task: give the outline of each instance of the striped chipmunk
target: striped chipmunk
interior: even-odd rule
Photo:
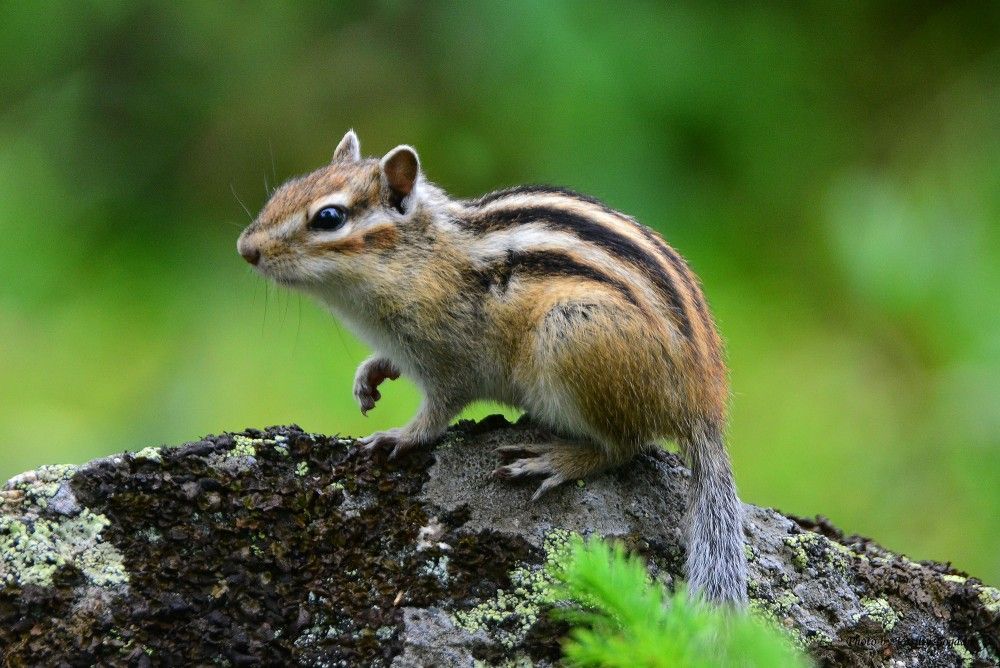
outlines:
[[[721,342],[697,280],[682,258],[657,233],[591,197],[551,186],[519,186],[468,200],[455,200],[425,178],[415,149],[401,144],[380,159],[362,158],[356,134],[350,130],[336,148],[331,163],[280,186],[237,241],[240,255],[266,278],[314,296],[377,352],[357,369],[353,389],[363,414],[375,406],[382,381],[405,375],[420,387],[424,399],[415,417],[405,426],[373,434],[360,441],[368,451],[392,447],[391,457],[434,443],[467,403],[489,399],[519,408],[560,437],[547,444],[502,450],[498,478],[543,477],[534,499],[556,486],[624,463],[660,439],[675,439],[692,470],[688,522],[687,572],[691,589],[710,601],[746,605],[746,569],[741,508],[724,442],[728,387]]]

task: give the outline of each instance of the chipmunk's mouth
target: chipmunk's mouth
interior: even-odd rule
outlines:
[[[284,271],[271,260],[264,256],[257,247],[248,247],[241,244],[239,248],[241,254],[251,267],[254,272],[269,280],[284,284],[291,283],[294,279]]]
[[[264,261],[254,266],[254,270],[263,277],[276,283],[287,286],[292,287],[302,284],[304,282],[302,278],[278,267],[270,266]]]
[[[274,254],[273,250],[259,244],[256,239],[244,235],[238,240],[237,247],[240,254],[252,268],[254,272],[269,280],[284,286],[294,288],[303,288],[315,282],[317,278],[314,274],[302,267],[294,256],[290,257],[284,252]]]
[[[269,261],[266,257],[253,267],[255,272],[265,278],[283,286],[291,288],[303,289],[317,282],[316,277],[307,272],[303,272],[301,268],[291,263],[280,261]]]

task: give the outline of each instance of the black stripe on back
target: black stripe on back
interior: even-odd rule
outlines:
[[[587,217],[572,212],[550,207],[516,207],[509,209],[500,209],[471,216],[463,222],[475,230],[486,232],[511,228],[534,222],[541,222],[550,227],[573,234],[586,242],[592,243],[608,251],[612,256],[623,258],[648,274],[666,300],[669,308],[673,311],[684,336],[690,338],[691,326],[681,296],[665,268],[647,251],[631,239]]]
[[[622,215],[597,198],[583,194],[568,188],[543,184],[529,184],[515,186],[492,192],[475,199],[466,201],[466,205],[474,207],[481,207],[505,198],[525,194],[556,194],[598,206],[604,211],[618,215]]]
[[[684,277],[683,260],[680,267],[676,262],[680,259],[672,249],[648,227],[640,223],[630,216],[613,208],[598,198],[564,187],[548,185],[529,184],[516,186],[489,193],[475,200],[467,201],[466,205],[474,207],[481,207],[500,200],[517,195],[530,194],[552,194],[561,195],[571,199],[598,207],[603,212],[609,214],[627,222],[641,231],[644,236],[661,250],[672,264]]]
[[[706,330],[711,330],[713,326],[701,289],[695,280],[689,267],[680,254],[651,229],[633,220],[629,219],[640,230],[647,240],[654,244],[667,259],[685,284],[690,294],[704,326]]]
[[[520,251],[508,250],[505,256],[500,258],[485,269],[478,272],[478,277],[485,290],[495,285],[501,292],[506,291],[511,279],[520,273],[535,276],[562,276],[580,278],[604,284],[618,291],[631,304],[638,305],[635,295],[626,284],[594,267],[582,262],[563,252],[552,250]]]
[[[706,330],[711,330],[713,325],[703,294],[690,269],[678,253],[650,228],[640,223],[630,216],[614,209],[598,198],[564,187],[542,184],[526,184],[512,187],[496,191],[465,203],[470,206],[479,207],[513,196],[527,194],[555,194],[596,206],[606,213],[621,219],[639,229],[646,239],[660,251],[677,273],[692,296],[695,307]]]

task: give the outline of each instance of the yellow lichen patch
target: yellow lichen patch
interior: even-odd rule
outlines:
[[[235,445],[227,451],[214,453],[209,457],[209,461],[213,466],[235,472],[243,472],[248,470],[257,463],[256,458],[259,452],[263,452],[265,447],[278,445],[276,440],[267,438],[253,438],[240,434],[231,436]]]
[[[804,546],[812,544],[820,537],[816,534],[810,533],[792,535],[784,539],[784,543],[791,550],[792,554],[791,562],[798,570],[803,570],[808,566],[809,558]]]
[[[816,533],[807,531],[803,533],[792,535],[785,538],[784,542],[792,554],[791,563],[800,571],[806,570],[810,563],[810,555],[818,556],[822,561],[825,567],[829,567],[842,574],[847,572],[851,561],[855,558],[866,559],[863,555],[859,555],[842,545]]]
[[[959,639],[954,637],[949,637],[949,644],[961,662],[962,668],[969,668],[974,664],[975,658]]]
[[[8,585],[19,586],[31,585],[52,586],[55,573],[61,568],[71,565],[79,569],[92,585],[103,587],[128,583],[129,577],[124,567],[122,554],[112,545],[101,540],[101,532],[110,522],[105,516],[83,509],[76,517],[57,520],[42,519],[22,520],[9,517],[0,517],[0,587]]]
[[[811,646],[825,641],[830,636],[808,638],[804,636],[794,624],[790,614],[793,607],[801,603],[801,599],[792,591],[788,591],[772,600],[758,597],[759,586],[752,583],[750,587],[751,598],[749,602],[749,608],[752,614],[767,623],[799,648],[805,649]]]
[[[863,618],[869,618],[879,623],[886,632],[891,631],[899,621],[900,615],[891,606],[885,598],[861,598],[862,612],[854,614],[853,619],[856,623]]]
[[[161,449],[157,447],[147,447],[140,450],[133,455],[135,459],[142,459],[152,461],[158,463],[162,461]]]
[[[23,473],[9,480],[6,486],[12,500],[8,503],[20,502],[27,506],[35,506],[40,509],[48,508],[48,500],[55,496],[61,485],[75,474],[77,467],[72,465],[45,465],[36,470]]]
[[[996,613],[1000,612],[1000,590],[992,587],[982,586],[979,595],[979,599],[989,612]]]
[[[274,441],[269,439],[256,439],[240,435],[235,435],[233,439],[236,445],[227,454],[232,457],[255,457],[257,453],[257,446],[265,444],[274,444]]]
[[[102,540],[101,533],[110,522],[105,516],[79,506],[68,482],[78,470],[73,465],[49,465],[14,477],[7,484],[7,505],[13,506],[0,520],[0,589],[9,586],[52,586],[55,574],[62,568],[73,567],[79,570],[92,586],[106,587],[128,583],[128,575],[124,568],[122,554],[112,545]],[[38,516],[47,508],[54,518]]]
[[[545,556],[544,565],[523,565],[515,568],[509,575],[513,587],[512,591],[498,590],[494,597],[481,603],[470,610],[456,612],[453,617],[457,625],[471,633],[482,630],[494,640],[506,648],[511,649],[524,640],[529,630],[537,622],[544,605],[551,604],[555,581],[549,570],[561,563],[569,553],[570,540],[576,533],[556,528],[548,533],[542,543]]]

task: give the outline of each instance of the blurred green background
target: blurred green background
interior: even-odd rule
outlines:
[[[824,513],[846,530],[870,535],[914,557],[949,560],[994,584],[1000,583],[1000,12],[996,3],[938,6],[933,3],[766,3],[750,8],[727,3],[687,4],[395,2],[381,3],[7,2],[0,15],[0,480],[29,468],[254,426],[295,422],[312,431],[360,434],[403,423],[419,401],[411,385],[397,381],[367,420],[351,397],[351,374],[367,350],[312,303],[253,276],[234,250],[237,233],[248,221],[237,196],[254,212],[265,200],[265,187],[324,163],[344,131],[356,127],[365,153],[380,155],[399,142],[416,145],[429,176],[458,197],[524,182],[562,183],[599,196],[663,232],[699,272],[728,343],[734,392],[730,442],[743,498],[803,515]]]

